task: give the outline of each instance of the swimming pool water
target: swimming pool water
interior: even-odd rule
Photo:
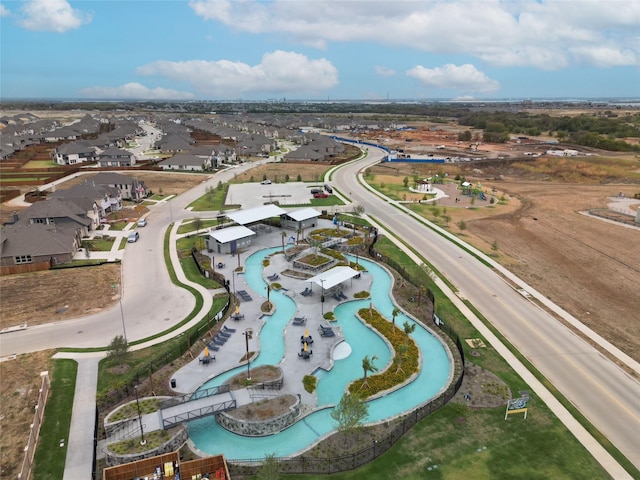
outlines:
[[[381,266],[360,257],[359,263],[367,268],[365,275],[372,275],[371,299],[346,302],[335,308],[336,324],[341,327],[345,339],[350,345],[353,352],[348,357],[335,361],[332,369],[327,372],[319,372],[317,389],[318,405],[328,407],[313,413],[282,432],[266,437],[245,437],[231,433],[219,426],[213,417],[203,418],[189,423],[189,435],[198,449],[210,454],[222,454],[231,459],[243,459],[262,458],[266,455],[289,456],[308,447],[321,437],[334,429],[334,420],[330,417],[331,405],[338,403],[348,383],[362,377],[362,357],[376,355],[375,365],[381,370],[391,361],[391,353],[385,341],[355,318],[355,312],[373,302],[374,308],[387,318],[391,318],[394,305],[389,295],[391,290],[391,277]],[[451,369],[449,357],[441,342],[419,323],[412,336],[421,352],[422,367],[414,381],[398,390],[369,402],[367,422],[377,422],[405,412],[429,400],[447,385]],[[281,291],[272,291],[269,298],[276,306],[276,311],[260,332],[261,345],[269,344],[269,348],[262,348],[258,356],[252,363],[253,367],[270,364],[278,364],[284,355],[284,344],[283,331],[296,312],[296,303]],[[262,259],[280,248],[275,247],[255,253],[247,259],[245,267],[245,280],[255,292],[265,291],[266,285],[262,277]],[[220,384],[240,372],[245,367],[239,367],[214,378],[200,388],[206,388]],[[396,316],[396,324],[401,328],[405,321],[415,323],[409,317],[402,314]],[[354,280],[354,291],[357,291],[357,280]]]

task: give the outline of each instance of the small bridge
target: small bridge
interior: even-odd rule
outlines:
[[[250,399],[244,399],[242,394],[238,391],[240,398],[240,404],[236,397],[232,394],[228,385],[222,385],[222,386],[210,388],[193,392],[193,393],[169,399],[163,403],[159,412],[161,422],[159,423],[163,429],[168,429],[181,423],[190,421],[207,416],[214,415],[221,412],[233,409],[240,405],[250,402]]]

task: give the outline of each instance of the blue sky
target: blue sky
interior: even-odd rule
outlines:
[[[190,0],[0,0],[0,98],[26,98],[263,100],[280,98],[315,100],[553,98],[640,97],[640,0],[473,1],[353,0]]]

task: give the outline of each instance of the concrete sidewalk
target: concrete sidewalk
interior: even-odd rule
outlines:
[[[62,352],[54,355],[54,359],[74,359],[78,364],[77,373],[67,451],[63,480],[90,479],[92,475],[93,464],[95,423],[96,419],[96,394],[98,378],[98,365],[104,353],[92,355]]]

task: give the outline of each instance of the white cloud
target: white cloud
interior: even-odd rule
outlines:
[[[0,4],[0,17],[2,17],[10,15],[11,13],[4,5]]]
[[[375,66],[375,73],[380,76],[387,77],[394,76],[396,73],[396,71],[382,66]]]
[[[239,96],[264,93],[279,94],[315,93],[338,85],[338,76],[336,68],[326,59],[311,60],[304,55],[293,52],[275,51],[264,54],[260,64],[252,66],[245,63],[226,60],[211,61],[201,60],[194,60],[178,62],[166,61],[156,61],[138,68],[136,73],[144,75],[160,75],[171,79],[190,83],[197,90],[203,94],[220,98],[234,98]]]
[[[472,92],[490,93],[499,90],[500,84],[496,81],[487,77],[484,73],[477,70],[473,65],[467,64],[457,66],[452,64],[448,64],[441,67],[430,69],[419,65],[407,71],[407,75],[417,79],[426,87],[441,89],[452,89],[467,93]]]
[[[89,23],[92,19],[91,15],[71,7],[69,3],[65,0],[28,0],[23,5],[21,9],[22,18],[18,21],[20,25],[29,30],[40,31],[49,31],[59,33],[63,33],[68,30],[75,29],[86,23]]]
[[[207,20],[219,22],[239,31],[256,34],[289,35],[299,43],[325,49],[330,42],[378,42],[382,44],[443,54],[470,54],[489,64],[504,66],[531,66],[542,69],[560,69],[575,63],[590,62],[597,66],[602,64],[601,56],[582,53],[605,44],[620,65],[640,65],[640,43],[637,38],[640,21],[640,2],[633,0],[597,1],[535,0],[506,1],[492,0],[470,0],[430,1],[392,0],[337,2],[330,0],[276,0],[270,1],[192,0],[189,4],[195,13]]]
[[[144,86],[139,83],[128,83],[123,85],[114,87],[102,87],[98,86],[83,89],[79,92],[82,96],[90,98],[111,99],[128,99],[151,100],[187,100],[195,98],[192,93],[158,87],[156,88],[149,88]]]

